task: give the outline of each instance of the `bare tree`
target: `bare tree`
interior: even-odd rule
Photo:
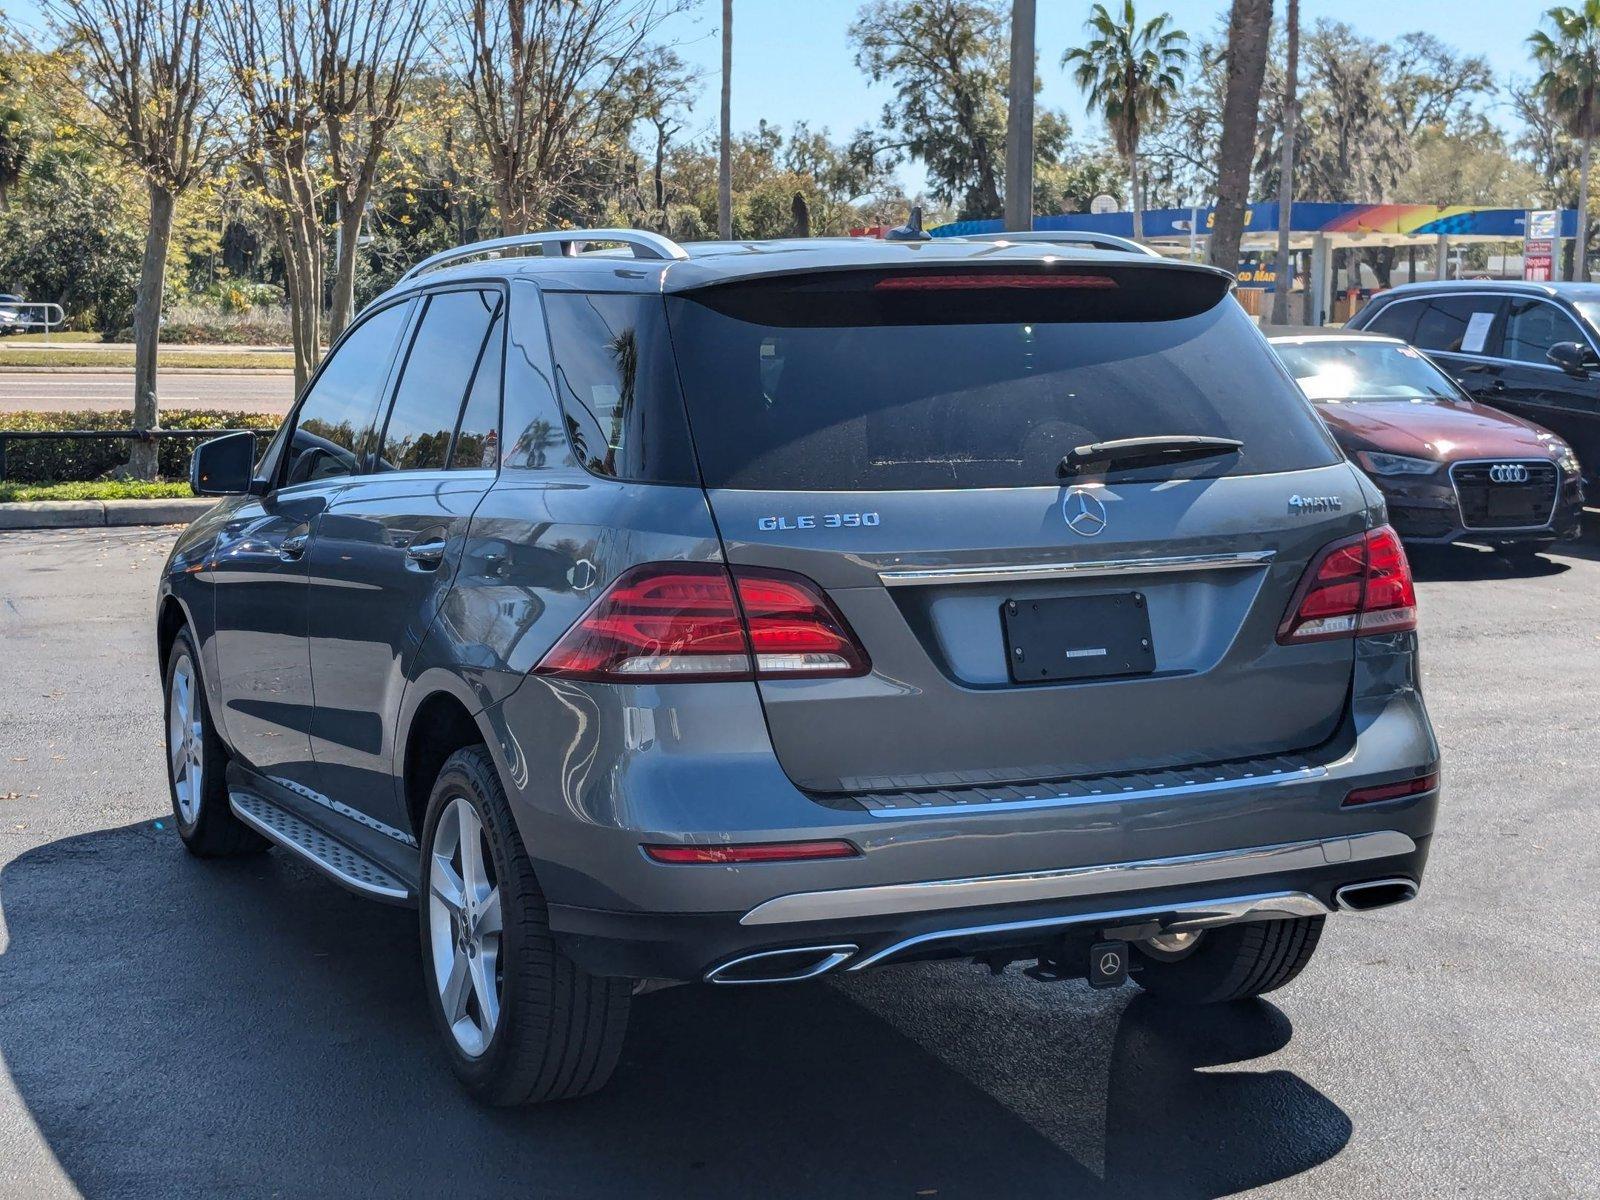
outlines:
[[[490,165],[504,233],[521,233],[545,221],[563,206],[577,207],[577,182],[599,152],[608,126],[605,110],[635,55],[667,16],[683,9],[683,0],[519,0],[451,0],[455,6],[454,34],[462,66],[462,84]]]
[[[313,16],[322,23],[321,54],[315,81],[315,96],[326,136],[327,158],[337,210],[337,246],[329,320],[329,337],[336,338],[353,317],[356,256],[366,206],[372,192],[389,134],[400,115],[407,85],[415,65],[429,7],[426,0],[323,0]]]
[[[204,23],[204,0],[47,0],[47,13],[77,60],[78,72],[58,84],[82,89],[105,123],[88,133],[99,136],[140,174],[149,198],[149,224],[136,294],[133,329],[135,348],[133,427],[144,431],[158,427],[157,365],[163,286],[178,197],[218,166],[218,147],[212,139],[214,110],[209,93],[209,52]],[[133,444],[127,469],[133,477],[152,479],[157,471],[156,442],[144,441]]]
[[[1299,0],[1287,0],[1286,27],[1286,54],[1282,109],[1282,138],[1279,186],[1279,211],[1275,282],[1271,319],[1274,324],[1283,325],[1289,322],[1289,280],[1291,259],[1290,238],[1294,189],[1295,136],[1298,111]]]
[[[1230,271],[1237,270],[1255,150],[1260,100],[1271,28],[1272,0],[1233,0],[1227,46],[1227,72],[1214,218],[1208,249],[1208,262]]]

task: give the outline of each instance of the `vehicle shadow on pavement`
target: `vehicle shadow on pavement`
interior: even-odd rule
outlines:
[[[185,855],[172,832],[147,823],[60,840],[26,852],[0,870],[0,1057],[30,1117],[73,1186],[86,1195],[766,1196],[1219,1196],[1292,1176],[1335,1156],[1350,1138],[1349,1118],[1316,1089],[1289,1072],[1216,1069],[1277,1050],[1291,1037],[1288,1019],[1264,1001],[1213,1011],[1171,1011],[1145,997],[1042,984],[1026,1006],[1000,995],[1000,1031],[973,1012],[962,1052],[1007,1049],[1033,1020],[1065,1028],[1099,1050],[1051,1057],[1009,1049],[1003,1088],[919,1045],[924,989],[878,989],[870,1007],[835,985],[761,989],[676,988],[639,998],[622,1065],[608,1090],[582,1101],[532,1110],[482,1110],[456,1090],[421,999],[414,913],[351,898],[280,853],[207,864]],[[1093,1146],[1051,1132],[1050,1108],[1092,1108]],[[0,1111],[0,1140],[28,1135]]]
[[[1478,547],[1463,545],[1409,547],[1406,552],[1418,582],[1465,582],[1504,579],[1540,579],[1558,576],[1572,569],[1560,557],[1588,557],[1580,543],[1563,543],[1553,552],[1524,559],[1514,559]]]

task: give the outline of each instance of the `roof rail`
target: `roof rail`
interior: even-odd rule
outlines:
[[[617,228],[575,229],[521,234],[467,244],[433,255],[412,266],[397,282],[403,282],[453,262],[483,254],[494,254],[510,248],[541,246],[545,255],[568,257],[577,255],[584,244],[592,242],[616,243],[629,246],[637,258],[664,260],[685,260],[689,255],[675,242],[659,234],[644,230]]]

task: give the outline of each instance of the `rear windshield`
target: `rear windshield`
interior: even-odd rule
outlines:
[[[727,285],[667,298],[670,324],[704,481],[707,487],[770,490],[884,490],[1051,486],[1062,458],[1079,445],[1131,437],[1199,435],[1237,439],[1244,448],[1224,457],[1115,473],[1115,478],[1135,480],[1280,472],[1328,465],[1338,458],[1319,422],[1221,281],[1197,272],[1124,268],[1108,283],[1035,284],[1015,275],[994,291],[973,285],[971,276],[928,277],[901,285],[862,273]]]

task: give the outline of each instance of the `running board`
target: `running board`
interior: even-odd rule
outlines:
[[[257,793],[238,789],[229,789],[230,807],[240,820],[275,844],[295,853],[332,880],[358,894],[395,903],[411,903],[414,899],[412,889],[381,865]]]

